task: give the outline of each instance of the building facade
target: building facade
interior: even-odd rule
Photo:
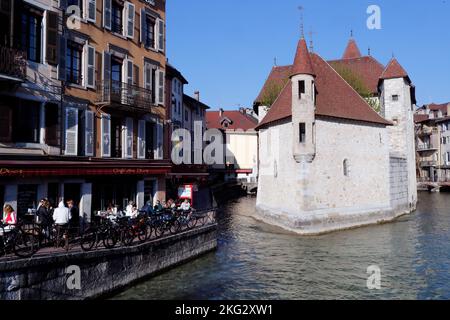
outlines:
[[[165,1],[71,0],[64,1],[24,0],[20,1],[8,1],[11,24],[3,39],[1,50],[11,59],[20,62],[20,68],[11,69],[2,59],[0,101],[5,129],[0,140],[1,200],[13,205],[21,216],[29,208],[35,207],[40,198],[48,197],[54,205],[59,199],[72,200],[79,205],[80,213],[89,219],[93,212],[104,210],[111,204],[124,208],[131,200],[141,206],[148,200],[165,199],[166,175],[172,170],[165,144],[166,107],[165,75],[166,69],[165,36]]]
[[[257,206],[257,218],[301,234],[316,234],[391,220],[415,209],[417,200],[417,189],[415,176],[414,135],[413,113],[415,109],[414,88],[407,74],[397,61],[393,58],[385,68],[373,58],[361,56],[355,41],[351,39],[342,59],[328,62],[317,54],[309,52],[304,38],[299,41],[293,66],[274,67],[255,104],[255,109],[263,110],[265,114],[258,126],[260,163]],[[364,98],[344,78],[343,73],[337,70],[343,65],[355,75],[372,91],[378,92]],[[281,89],[270,106],[263,104],[274,83],[282,83]],[[379,112],[368,99],[378,101],[380,105]]]
[[[223,157],[223,162],[212,166],[212,171],[221,177],[226,181],[231,180],[236,180],[248,183],[257,183],[258,175],[258,135],[255,129],[258,123],[253,111],[245,108],[241,108],[238,110],[226,111],[222,109],[218,111],[208,111],[206,114],[207,128],[219,130],[222,134],[222,139],[224,143]]]

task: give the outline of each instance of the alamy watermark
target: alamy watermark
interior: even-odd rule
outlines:
[[[368,6],[367,11],[366,11],[369,16],[366,23],[368,29],[371,30],[380,30],[382,27],[381,14],[381,10],[380,6],[376,5],[372,5]]]
[[[367,288],[370,290],[381,290],[381,286],[382,276],[381,269],[380,267],[376,265],[372,265],[367,268],[367,273],[369,276],[367,280]]]
[[[67,267],[65,272],[67,276],[66,282],[66,286],[68,290],[81,290],[81,270],[79,266],[75,265],[70,265],[72,266]]]

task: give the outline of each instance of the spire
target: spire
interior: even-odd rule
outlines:
[[[361,53],[357,45],[355,40],[353,38],[353,31],[351,31],[351,37],[349,41],[343,56],[343,59],[352,59],[359,58],[361,57]]]
[[[310,57],[310,54],[308,50],[306,41],[303,36],[299,41],[298,44],[297,50],[294,62],[291,76],[293,76],[301,74],[308,74],[314,76],[315,76],[312,65]]]
[[[409,78],[408,74],[407,73],[404,69],[399,63],[395,57],[393,57],[382,74],[380,78],[382,80],[398,78]]]

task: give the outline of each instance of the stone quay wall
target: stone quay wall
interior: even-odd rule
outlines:
[[[176,235],[127,248],[120,248],[87,252],[71,252],[27,259],[0,261],[0,300],[80,300],[98,298],[115,292],[153,275],[191,260],[209,252],[214,251],[217,247],[217,225],[213,224]],[[81,289],[77,289],[76,273],[72,266],[79,267],[80,272],[79,283]]]

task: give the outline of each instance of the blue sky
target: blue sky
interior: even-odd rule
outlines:
[[[276,57],[278,65],[292,64],[299,35],[300,14],[297,6],[304,6],[304,23],[306,36],[309,42],[308,31],[313,30],[314,50],[327,60],[341,57],[352,31],[362,53],[366,54],[369,46],[374,57],[384,64],[394,55],[408,72],[417,89],[418,105],[433,102],[439,103],[450,101],[450,0],[409,1],[401,0],[339,0],[230,0],[226,1],[212,0],[167,0],[167,44],[169,61],[183,73],[190,83],[186,88],[186,94],[200,89],[202,101],[214,108],[232,109],[241,106],[251,107],[272,66]],[[369,16],[366,12],[368,5],[376,4],[381,8],[382,30],[369,30],[365,23]]]

